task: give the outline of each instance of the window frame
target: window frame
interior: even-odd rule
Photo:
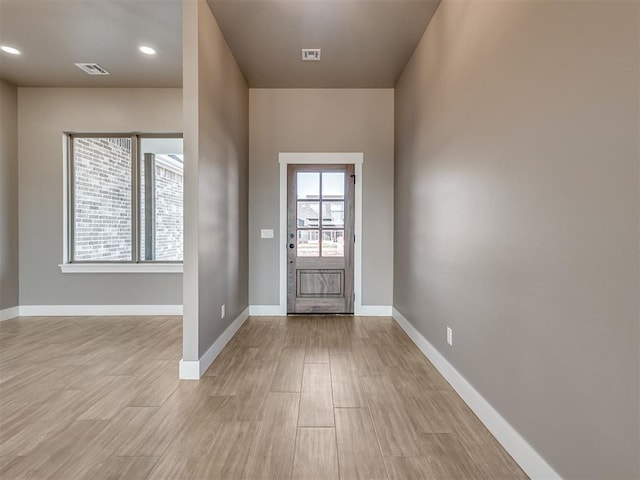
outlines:
[[[102,132],[98,133],[65,132],[65,186],[66,190],[65,195],[66,200],[65,213],[65,230],[66,238],[65,245],[64,260],[60,267],[63,273],[73,273],[84,272],[93,273],[102,272],[113,273],[121,271],[157,272],[176,273],[182,272],[183,260],[146,260],[141,257],[142,246],[141,241],[141,185],[140,162],[143,161],[140,148],[141,140],[147,138],[183,138],[183,133]],[[80,138],[125,138],[131,141],[131,260],[74,260],[75,246],[75,179],[74,156],[74,140]]]

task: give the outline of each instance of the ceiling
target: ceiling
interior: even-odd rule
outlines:
[[[256,88],[333,88],[372,88],[393,87],[426,28],[438,5],[440,0],[207,0],[232,51],[250,86]],[[321,62],[301,62],[301,48],[322,48]]]
[[[0,0],[0,44],[10,44],[23,52],[21,56],[13,56],[0,52],[0,77],[20,86],[115,87],[179,87],[182,83],[182,0]],[[80,62],[97,63],[110,72],[110,76],[89,76],[73,65]],[[149,58],[138,51],[139,45],[149,45],[157,50],[157,55]]]
[[[439,4],[439,0],[207,0],[240,67],[252,88],[376,88],[393,87]],[[113,87],[180,87],[182,82],[182,0],[0,0],[0,43],[15,46],[23,52],[19,57],[0,53],[0,77],[20,86]],[[75,66],[77,62],[97,63],[110,72],[110,76],[89,76]],[[301,48],[322,48],[321,62],[301,62]],[[151,45],[158,54],[149,58],[138,51],[139,45]]]

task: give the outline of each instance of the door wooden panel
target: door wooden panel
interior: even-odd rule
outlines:
[[[297,270],[297,295],[300,297],[321,297],[325,296],[338,297],[344,296],[344,270]]]
[[[287,232],[288,292],[288,313],[353,313],[354,249],[354,188],[355,178],[353,165],[288,165],[288,228]]]

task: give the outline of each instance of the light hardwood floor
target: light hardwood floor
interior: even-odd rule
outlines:
[[[525,479],[521,470],[392,319],[365,317],[252,317],[243,326],[200,381],[179,381],[177,369],[181,353],[181,319],[177,317],[126,317],[54,318],[22,318],[0,323],[0,478],[9,480],[28,479],[181,479],[344,479]]]

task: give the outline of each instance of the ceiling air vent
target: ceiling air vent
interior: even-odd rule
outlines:
[[[75,63],[75,65],[86,73],[90,75],[110,75],[104,68],[99,65],[95,63]]]
[[[317,48],[319,49],[302,49],[302,60],[305,61],[320,61],[321,57],[321,49]]]

